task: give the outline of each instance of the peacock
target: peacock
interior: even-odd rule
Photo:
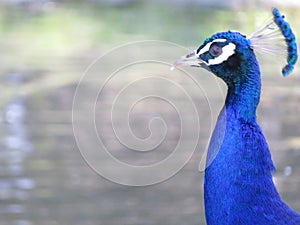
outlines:
[[[178,59],[173,65],[177,66],[186,65],[205,68],[224,81],[228,88],[224,106],[219,115],[208,148],[206,159],[206,166],[204,178],[204,199],[206,220],[208,225],[292,225],[300,225],[300,215],[286,204],[280,197],[273,182],[272,175],[275,169],[267,143],[261,129],[256,120],[256,110],[260,100],[261,82],[259,65],[254,50],[275,54],[280,50],[286,50],[287,63],[282,70],[282,75],[285,76],[291,73],[297,60],[297,47],[294,35],[289,25],[279,11],[275,7],[272,11],[272,19],[248,37],[238,32],[230,31],[217,33],[206,39],[199,48]],[[274,44],[275,37],[281,37],[284,48],[280,45]]]

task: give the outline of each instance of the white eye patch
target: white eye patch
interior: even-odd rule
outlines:
[[[210,65],[214,65],[219,64],[225,61],[231,56],[235,53],[235,51],[236,45],[232,43],[229,43],[229,44],[223,47],[222,49],[223,51],[221,55],[213,59],[208,60],[208,64]]]
[[[232,43],[230,43],[226,45],[222,48],[222,54],[215,58],[211,59],[209,59],[207,65],[209,65],[207,66],[220,64],[225,61],[231,56],[235,53],[236,45]],[[228,40],[224,39],[216,39],[211,42],[206,44],[198,53],[197,55],[199,56],[204,53],[209,51],[210,48],[213,43],[218,42],[225,42]]]

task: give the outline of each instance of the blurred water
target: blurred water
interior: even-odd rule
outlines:
[[[27,209],[23,201],[27,201],[30,197],[31,190],[35,188],[36,185],[30,174],[27,173],[25,168],[26,160],[32,152],[32,148],[31,143],[28,139],[27,129],[24,124],[26,119],[26,97],[21,94],[19,94],[12,99],[4,108],[2,124],[1,125],[2,140],[0,156],[1,164],[0,187],[0,205],[1,223],[5,224],[7,222],[11,221],[11,224],[31,224],[27,219],[26,213]],[[8,74],[7,84],[16,88],[23,83],[24,76],[22,73],[17,72]],[[10,218],[8,221],[5,219]]]
[[[204,224],[202,190],[203,175],[197,170],[202,151],[200,149],[204,147],[207,141],[207,135],[201,135],[199,142],[199,147],[185,168],[174,177],[160,184],[152,186],[139,188],[122,186],[109,182],[93,172],[80,155],[73,136],[70,115],[70,109],[75,86],[69,86],[46,92],[40,101],[39,105],[32,105],[36,97],[15,96],[6,106],[1,127],[2,136],[0,190],[0,208],[1,224],[6,225],[22,224],[26,225],[35,224],[102,224],[107,225],[130,224]],[[268,139],[278,171],[275,175],[275,180],[280,192],[285,200],[296,209],[300,209],[299,201],[300,169],[298,161],[300,156],[299,135],[299,127],[292,124],[299,124],[298,112],[299,95],[293,79],[284,81],[284,85],[279,85],[277,80],[266,78],[262,103],[259,112],[259,118],[262,122],[262,126]],[[120,155],[125,160],[132,161],[131,154],[125,152]],[[145,125],[138,123],[133,123],[133,129],[140,129]],[[147,102],[155,108],[160,109],[159,102]],[[13,74],[10,85],[18,85]],[[203,108],[199,115],[208,115]],[[165,154],[163,148],[158,155]],[[165,115],[173,116],[171,111]],[[275,94],[280,90],[280,94]]]

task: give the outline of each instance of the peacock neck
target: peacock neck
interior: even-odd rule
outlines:
[[[256,110],[259,102],[261,85],[259,68],[255,59],[249,66],[247,70],[244,70],[238,80],[228,85],[228,93],[226,98],[225,105],[220,114],[209,145],[206,161],[206,166],[204,184],[205,212],[208,225],[216,225],[223,221],[223,224],[253,224],[249,222],[257,215],[256,209],[264,208],[266,201],[279,200],[279,196],[273,183],[271,173],[274,168],[269,149],[261,130],[259,126],[256,122]],[[249,212],[251,216],[245,217]],[[262,217],[257,219],[263,221]]]
[[[230,152],[234,155],[242,157],[242,151],[237,150],[245,140],[241,136],[245,129],[245,126],[259,126],[256,122],[256,110],[259,103],[261,88],[260,70],[256,59],[253,53],[253,58],[244,61],[249,62],[247,66],[240,70],[240,75],[233,82],[229,83],[225,81],[227,83],[228,89],[224,107],[220,113],[213,133],[211,139],[208,150],[206,166],[208,167],[215,159],[219,152],[223,149],[224,153],[224,158],[221,160],[230,160]],[[264,135],[259,135],[259,141],[265,142]],[[234,149],[232,143],[231,139],[237,143]],[[267,146],[265,146],[267,156],[269,155]]]
[[[241,74],[238,78],[228,85],[228,91],[225,103],[225,108],[235,114],[235,118],[242,119],[246,121],[250,121],[256,118],[256,110],[259,103],[260,97],[261,85],[260,72],[258,64],[256,60],[249,60],[249,66],[248,64],[245,70],[241,70]]]

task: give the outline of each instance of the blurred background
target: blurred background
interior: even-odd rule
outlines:
[[[200,106],[204,95],[197,88],[187,82],[184,78],[176,78],[178,83],[185,84],[192,90],[199,114],[201,130],[196,151],[185,167],[170,179],[159,184],[145,187],[133,187],[116,184],[104,179],[92,170],[83,159],[77,147],[72,128],[72,105],[75,91],[81,76],[94,59],[116,47],[130,42],[148,40],[160,40],[176,43],[188,49],[193,49],[199,46],[205,38],[216,32],[230,29],[249,34],[271,15],[270,10],[273,6],[278,7],[290,23],[297,37],[300,37],[300,4],[298,0],[255,0],[232,0],[228,1],[212,0],[176,0],[172,1],[158,0],[149,1],[121,0],[52,1],[42,0],[0,0],[0,107],[1,111],[0,126],[0,225],[152,225],[157,224],[180,225],[205,224],[203,209],[203,173],[198,171],[198,165],[209,138],[212,124],[207,119],[209,108]],[[274,178],[282,198],[293,208],[300,212],[300,70],[298,65],[293,74],[283,80],[279,72],[283,64],[273,57],[259,56],[263,75],[263,87],[262,98],[258,113],[258,118],[269,144],[277,171]],[[139,132],[144,131],[149,119],[140,115],[154,115],[157,111],[173,129],[169,136],[170,140],[158,150],[156,154],[147,159],[140,156],[136,163],[152,162],[169,154],[170,149],[176,142],[177,129],[180,125],[177,121],[172,108],[152,99],[146,106],[138,108],[132,121],[133,129]],[[100,112],[97,116],[102,125],[103,137],[117,152],[121,147],[111,131],[109,118]],[[224,98],[215,86],[216,82],[208,82],[206,94],[218,112]],[[164,47],[150,54],[158,56],[166,55],[170,63],[187,51],[183,49],[178,56]],[[126,77],[112,85],[106,96],[108,104]],[[209,73],[194,69],[188,69],[194,79],[209,79]],[[128,162],[132,161],[132,153],[123,152],[117,156]],[[104,79],[105,68],[101,68],[94,74],[97,79]],[[86,83],[85,92],[98,88],[92,81]],[[89,107],[90,99],[82,98],[82,111]],[[120,61],[127,56],[123,53],[116,59]],[[107,60],[107,67],[114,64],[113,60]],[[178,101],[183,101],[181,95],[177,94]],[[221,84],[221,90],[226,91],[225,85]],[[158,89],[166,88],[158,85]]]

